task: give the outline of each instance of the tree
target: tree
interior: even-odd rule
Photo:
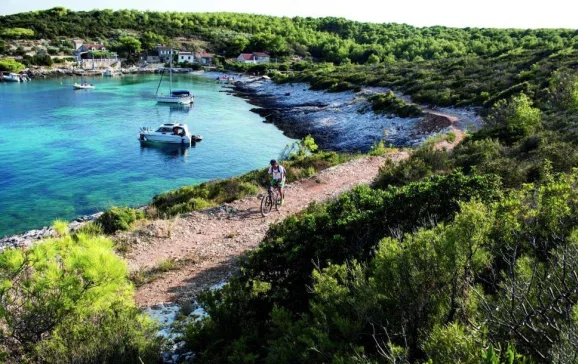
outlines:
[[[25,65],[13,59],[1,59],[0,62],[0,71],[17,72],[18,72],[22,71],[25,67]]]
[[[7,28],[0,31],[0,35],[5,38],[10,39],[23,39],[32,38],[35,36],[35,32],[33,30],[25,28]]]
[[[380,60],[379,56],[375,54],[372,54],[368,57],[367,62],[369,64],[376,64],[380,62]]]
[[[533,106],[532,100],[523,93],[517,96],[513,96],[510,100],[499,100],[491,109],[485,121],[485,125],[499,134],[499,136],[507,141],[514,141],[526,136],[530,135],[536,131],[541,125],[541,111]]]
[[[140,37],[140,41],[142,46],[142,49],[147,50],[153,49],[157,44],[162,44],[164,41],[164,37],[158,34],[154,33],[150,31],[146,31],[148,32],[143,32]]]

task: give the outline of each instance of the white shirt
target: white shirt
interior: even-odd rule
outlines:
[[[281,180],[284,174],[286,174],[285,168],[280,165],[279,164],[277,169],[273,169],[273,167],[271,166],[269,167],[268,174],[272,174],[274,180]]]

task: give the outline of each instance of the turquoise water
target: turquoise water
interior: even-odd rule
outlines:
[[[263,123],[261,117],[249,111],[253,107],[243,100],[226,94],[212,78],[190,75],[174,76],[173,88],[191,89],[195,96],[195,107],[173,107],[156,103],[152,97],[158,85],[159,75],[88,79],[97,87],[93,90],[72,90],[72,84],[80,79],[37,80],[19,84],[0,83],[0,236],[48,225],[57,218],[69,219],[103,210],[113,205],[136,206],[148,203],[155,194],[180,187],[213,179],[233,176],[264,166],[290,142],[275,126]],[[136,139],[140,126],[155,127],[169,121],[187,123],[191,132],[204,136],[203,141],[188,149],[176,147],[142,147]],[[168,82],[163,82],[161,91],[168,92]]]

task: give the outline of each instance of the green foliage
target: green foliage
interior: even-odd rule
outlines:
[[[418,117],[423,114],[422,110],[416,104],[409,104],[397,97],[392,91],[389,91],[384,94],[377,94],[369,97],[368,101],[371,103],[373,111],[377,113],[387,113],[396,115],[402,117]]]
[[[79,234],[75,240],[69,236],[44,241],[26,250],[7,249],[0,253],[0,350],[6,351],[9,357],[16,361],[45,362],[73,362],[96,363],[106,362],[139,363],[140,359],[154,362],[159,350],[159,343],[156,338],[155,329],[150,320],[140,314],[134,305],[132,287],[126,278],[126,264],[112,252],[112,241],[102,237],[90,237]]]
[[[62,237],[63,236],[68,235],[68,222],[64,220],[55,220],[53,223],[53,228],[58,235]]]
[[[318,150],[318,145],[316,144],[314,139],[311,135],[307,135],[302,139],[291,144],[286,146],[285,150],[281,153],[282,155],[282,159],[297,160],[302,159]]]
[[[498,101],[491,109],[485,120],[486,126],[494,132],[502,139],[508,141],[514,141],[526,136],[533,134],[541,125],[541,111],[533,106],[532,101],[524,94],[519,94],[521,95],[512,97],[509,101],[503,100]]]
[[[112,207],[112,208],[103,213],[96,221],[102,228],[105,234],[113,234],[117,231],[124,231],[129,230],[134,222],[145,217],[142,211],[136,209],[125,207]]]
[[[548,95],[547,97],[552,105],[557,108],[564,110],[574,111],[578,110],[578,77],[574,74],[558,72],[555,72],[550,80],[550,84],[547,91]]]
[[[448,170],[451,166],[450,160],[447,152],[434,148],[434,143],[426,143],[412,153],[408,159],[397,162],[387,159],[383,166],[380,168],[379,173],[372,185],[377,188],[386,188],[390,185],[399,186],[412,182],[421,180],[423,178],[431,176],[438,172]]]
[[[17,73],[23,70],[26,66],[23,64],[13,59],[7,58],[9,59],[0,59],[0,71],[4,71],[13,72]]]
[[[337,295],[344,291],[331,286],[322,291],[329,296],[321,298],[316,306],[312,306],[308,289],[318,278],[310,276],[313,270],[327,268],[328,274],[350,277],[347,266],[333,266],[354,259],[364,261],[370,257],[383,237],[413,231],[417,222],[422,226],[430,226],[437,221],[449,221],[460,208],[460,201],[478,198],[489,201],[499,196],[499,188],[492,177],[467,177],[457,173],[402,187],[379,191],[361,187],[343,195],[336,201],[327,205],[314,205],[297,216],[290,217],[270,229],[265,240],[243,265],[242,276],[220,292],[207,292],[200,300],[210,316],[200,323],[192,325],[186,335],[189,347],[200,352],[201,360],[223,360],[241,347],[244,354],[266,356],[261,343],[271,340],[271,360],[278,355],[289,362],[302,361],[318,361],[322,358],[337,355],[348,357],[350,348],[372,348],[375,342],[371,337],[372,326],[361,317],[381,317],[375,327],[386,324],[383,320],[394,320],[393,313],[384,314],[376,306],[376,298],[391,293],[390,305],[399,301],[399,296],[393,297],[399,284],[389,276],[386,281],[392,280],[378,294],[370,292],[372,284],[365,276],[363,265],[352,266],[354,282],[366,282],[352,285],[337,301]],[[453,247],[463,254],[476,248],[477,253],[467,261],[476,269],[488,260],[483,250],[461,242],[459,236],[477,236],[470,227],[452,231]],[[476,223],[481,229],[486,227],[483,210],[477,204],[467,212],[476,216]],[[309,309],[320,314],[310,321],[301,321],[293,319]],[[442,259],[449,264],[458,264],[462,261],[457,252]],[[419,276],[443,279],[454,276],[437,271]],[[404,350],[396,340],[392,345],[395,355],[402,355]],[[419,299],[412,307],[409,295],[405,304],[419,312]],[[415,242],[416,260],[420,255],[421,239]],[[433,269],[443,269],[439,265],[422,263],[419,267],[429,266]],[[307,349],[313,346],[328,351],[319,353]],[[408,287],[416,292],[429,286],[424,283],[420,288]],[[432,246],[433,259],[441,259]],[[398,279],[406,279],[400,267]],[[335,329],[328,329],[323,322],[329,322]],[[419,351],[419,343],[415,342],[412,350]],[[327,284],[342,279],[328,278]],[[395,315],[397,322],[409,322]],[[362,351],[354,349],[355,355],[361,355]],[[405,313],[399,305],[394,309]],[[441,296],[437,302],[447,302]],[[460,312],[470,308],[460,306]],[[380,340],[386,336],[383,332],[379,336]],[[363,336],[367,341],[356,341]]]
[[[54,62],[53,62],[52,58],[48,55],[41,54],[37,54],[32,56],[28,55],[23,56],[21,61],[28,67],[33,65],[44,66],[52,66]]]
[[[160,214],[168,217],[183,213],[215,206],[257,194],[266,179],[267,168],[256,170],[234,178],[207,182],[197,185],[184,187],[158,195],[153,198],[152,205]],[[351,160],[352,156],[330,152],[321,152],[283,162],[287,172],[287,181],[290,183],[299,179],[313,176],[319,171],[344,162]],[[317,149],[312,138],[305,138],[305,148]]]
[[[397,152],[399,151],[397,148],[385,147],[385,144],[383,140],[381,140],[377,143],[374,143],[371,148],[369,152],[366,154],[373,156],[381,156],[387,153]]]
[[[0,31],[0,36],[7,39],[23,39],[32,38],[36,35],[35,34],[34,30],[25,28],[5,28]]]

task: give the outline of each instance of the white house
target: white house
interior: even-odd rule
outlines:
[[[191,63],[195,63],[195,54],[192,52],[180,52],[178,56],[178,62],[180,63],[187,62],[193,64]]]
[[[271,62],[270,61],[270,55],[264,52],[254,52],[252,53],[244,53],[240,54],[237,58],[237,61],[241,63],[263,64]]]

